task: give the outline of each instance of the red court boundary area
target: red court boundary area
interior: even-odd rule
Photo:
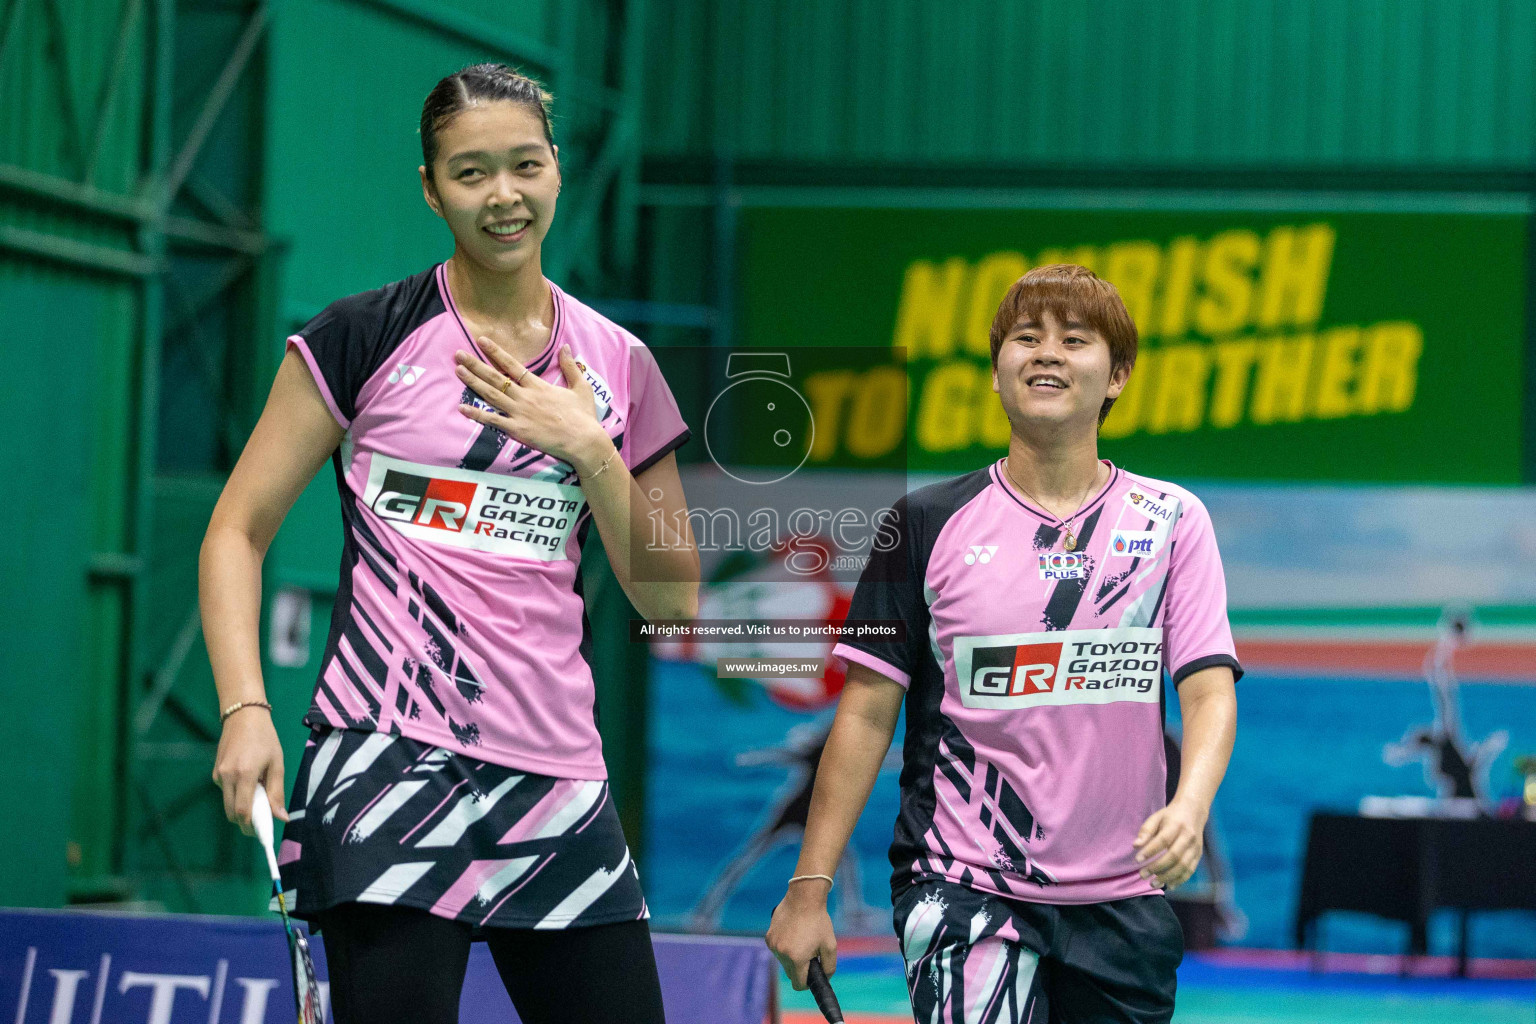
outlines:
[[[1424,662],[1433,644],[1427,640],[1344,638],[1274,638],[1239,633],[1236,643],[1238,657],[1247,671],[1422,680]],[[1536,642],[1491,642],[1473,642],[1455,653],[1454,668],[1463,681],[1536,685]]]
[[[895,1015],[852,1012],[847,1012],[844,1019],[846,1024],[912,1024],[912,1014]],[[783,1011],[780,1018],[782,1024],[825,1024],[825,1020],[818,1011]]]

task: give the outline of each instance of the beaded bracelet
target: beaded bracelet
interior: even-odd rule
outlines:
[[[271,704],[265,701],[241,701],[230,705],[221,712],[220,717],[221,726],[234,713],[246,707],[260,707],[271,711]]]

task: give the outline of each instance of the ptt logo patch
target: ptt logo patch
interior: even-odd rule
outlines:
[[[1117,529],[1112,532],[1107,551],[1111,556],[1124,557],[1150,557],[1155,554],[1160,545],[1159,538],[1156,531],[1121,530]]]
[[[550,481],[416,464],[373,453],[363,499],[368,508],[397,531],[415,539],[545,561],[565,560],[567,542],[586,505],[580,488]]]
[[[1132,702],[1156,704],[1159,700],[1163,666],[1163,631],[1159,628],[1127,627],[1113,629],[1063,631],[983,637],[959,637],[954,643],[953,656],[961,702],[966,708],[1004,710],[1046,706]]]
[[[1132,490],[1124,497],[1126,503],[1149,518],[1172,524],[1178,516],[1177,503],[1166,499],[1155,498],[1140,490]]]
[[[1039,556],[1039,576],[1041,580],[1061,580],[1086,578],[1087,574],[1085,557],[1080,553],[1052,552],[1042,552]]]

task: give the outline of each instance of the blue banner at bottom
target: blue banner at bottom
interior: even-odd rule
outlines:
[[[31,1024],[279,1024],[296,1019],[285,935],[278,921],[212,917],[0,910],[0,1020]],[[654,943],[668,1020],[674,1023],[762,1024],[768,1013],[776,965],[761,940],[657,935]],[[461,1002],[461,1024],[517,1021],[484,943],[474,945]],[[311,943],[329,1018],[323,940]]]

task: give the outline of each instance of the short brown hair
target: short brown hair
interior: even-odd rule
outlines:
[[[990,330],[991,361],[995,370],[1001,345],[1015,325],[1024,319],[1041,321],[1047,311],[1059,321],[1075,320],[1096,331],[1106,339],[1110,350],[1112,371],[1135,366],[1138,340],[1137,329],[1114,286],[1100,278],[1086,267],[1068,264],[1053,264],[1035,268],[1016,281],[1002,299]],[[1115,399],[1107,398],[1100,412],[1100,424],[1106,418]]]

